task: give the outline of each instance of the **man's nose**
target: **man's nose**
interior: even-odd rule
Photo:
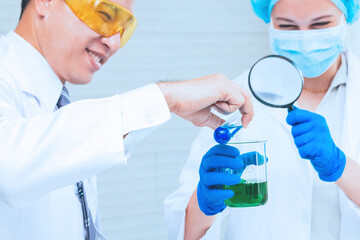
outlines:
[[[116,52],[120,47],[121,36],[120,33],[116,33],[115,35],[108,37],[103,37],[101,38],[101,42],[107,46],[111,51],[112,52]]]

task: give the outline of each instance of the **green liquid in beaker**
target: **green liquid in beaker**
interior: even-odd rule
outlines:
[[[261,183],[251,181],[249,182],[242,180],[239,184],[231,186],[224,186],[225,191],[226,190],[230,190],[234,191],[235,195],[232,198],[225,200],[225,204],[230,207],[248,207],[259,206],[264,205],[267,201],[268,197],[267,190],[267,182],[259,182]]]

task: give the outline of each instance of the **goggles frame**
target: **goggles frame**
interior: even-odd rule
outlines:
[[[128,41],[131,37],[135,30],[137,25],[137,21],[133,14],[128,10],[124,7],[111,1],[107,0],[65,0],[66,3],[75,15],[90,28],[97,33],[105,37],[110,37],[118,33],[120,33],[121,38],[120,43],[120,47],[123,47]]]

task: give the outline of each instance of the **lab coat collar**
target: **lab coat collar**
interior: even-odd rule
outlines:
[[[359,59],[355,57],[352,53],[346,51],[346,55],[348,66],[348,76],[346,92],[345,107],[344,116],[344,120],[342,128],[343,132],[342,136],[342,140],[340,144],[340,148],[344,151],[347,156],[359,163],[360,159],[355,159],[359,157],[358,148],[357,144],[360,142],[360,134],[359,136],[360,128],[359,124],[360,120],[360,114],[358,110],[358,105],[360,102],[360,97],[359,93],[360,89],[360,80],[359,82],[360,71],[359,69],[360,63]]]
[[[348,62],[344,52],[342,55],[341,53],[341,64],[329,88],[329,91],[343,84],[346,84],[348,76]]]
[[[63,85],[46,60],[33,46],[13,31],[10,31],[6,36],[9,46],[9,52],[7,55],[8,61],[4,61],[7,66],[15,76],[14,76],[23,92],[33,95],[39,101],[40,105],[44,105],[48,111],[54,111],[57,102],[61,93]]]

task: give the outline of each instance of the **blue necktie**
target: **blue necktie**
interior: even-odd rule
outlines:
[[[85,197],[86,197],[84,191],[83,182],[81,181],[77,183],[76,182],[77,188],[78,196],[82,206],[82,210],[84,222],[85,234],[85,240],[95,240],[96,238],[96,231],[92,222],[91,216],[87,204]],[[70,103],[70,98],[68,90],[64,86],[61,93],[61,94],[57,103],[57,105],[58,109]]]
[[[63,87],[62,90],[61,94],[58,100],[57,105],[58,109],[60,109],[62,107],[67,105],[71,102],[70,99],[69,93],[66,87]]]

